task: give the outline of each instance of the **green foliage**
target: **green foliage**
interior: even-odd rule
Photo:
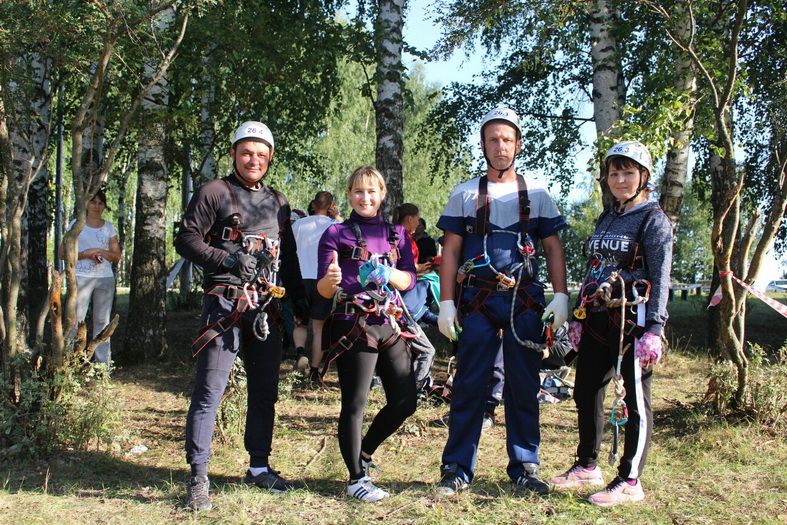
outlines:
[[[692,283],[711,278],[713,267],[713,256],[710,245],[710,235],[712,224],[711,210],[703,205],[693,190],[693,184],[686,188],[676,242],[674,248],[672,270],[672,279],[679,282]]]
[[[223,396],[216,415],[216,424],[219,439],[225,444],[229,444],[243,436],[246,422],[247,406],[247,382],[245,369],[240,359],[236,359],[231,370],[228,384]]]
[[[587,192],[589,196],[587,200],[570,205],[566,210],[565,215],[569,224],[568,228],[561,233],[561,239],[563,243],[567,267],[567,277],[570,282],[583,283],[586,272],[586,265],[589,254],[583,253],[585,243],[595,230],[595,224],[602,211],[601,194],[599,186],[595,181],[591,181]]]
[[[311,148],[322,169],[318,174],[311,174],[307,171],[288,170],[284,173],[280,170],[269,174],[269,182],[283,190],[294,207],[306,210],[308,203],[318,190],[329,190],[337,196],[340,211],[345,218],[351,211],[346,203],[345,180],[353,170],[363,164],[375,164],[375,118],[374,109],[367,91],[370,65],[346,61],[340,64],[339,73],[341,84],[339,95],[334,99],[322,133],[318,135]],[[431,167],[431,159],[444,146],[434,137],[426,141],[418,139],[418,131],[423,126],[429,111],[439,99],[440,93],[437,88],[426,84],[421,66],[418,66],[406,80],[405,91],[404,201],[416,203],[430,226],[434,225],[442,210],[451,186],[463,178],[465,171],[457,167],[437,173]]]
[[[763,348],[756,344],[749,344],[748,391],[743,406],[736,407],[733,402],[734,395],[738,387],[737,371],[730,361],[713,364],[709,372],[709,385],[705,400],[718,415],[752,420],[762,427],[767,427],[776,432],[787,427],[787,420],[785,414],[787,407],[787,345],[783,346],[773,358],[769,358]]]
[[[74,363],[69,363],[51,377],[34,368],[30,353],[23,353],[16,357],[20,369],[32,371],[22,379],[20,390],[20,402],[16,404],[10,401],[11,386],[0,377],[0,392],[4,401],[0,405],[0,461],[23,457],[44,457],[59,449],[86,450],[91,444],[109,446],[115,441],[120,420],[121,399],[116,396],[115,389],[104,366],[100,365],[91,366],[86,369]]]

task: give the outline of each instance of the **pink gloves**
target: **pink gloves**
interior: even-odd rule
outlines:
[[[658,363],[662,354],[662,345],[660,336],[654,334],[647,331],[637,342],[635,348],[635,357],[639,359],[642,368],[647,368]]]
[[[569,323],[567,335],[570,344],[575,351],[579,352],[579,347],[581,339],[582,331],[582,323],[578,321],[574,320]]]

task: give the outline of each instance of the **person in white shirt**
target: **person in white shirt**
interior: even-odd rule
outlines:
[[[322,360],[322,330],[324,322],[331,310],[332,302],[321,297],[316,291],[317,263],[317,248],[322,235],[329,226],[337,222],[338,213],[333,194],[327,191],[319,191],[309,206],[310,215],[293,223],[292,227],[296,242],[299,262],[308,300],[311,306],[310,321],[312,325],[312,347],[310,359],[307,358],[304,350],[307,339],[307,327],[301,324],[296,326],[293,332],[293,338],[298,356],[296,366],[304,372],[309,368],[309,380],[313,383],[319,383],[319,367]]]
[[[77,245],[77,261],[75,267],[77,282],[77,302],[76,323],[84,322],[91,300],[93,305],[93,318],[92,333],[93,337],[99,334],[109,323],[115,291],[115,280],[112,264],[120,261],[121,250],[116,231],[111,223],[102,218],[103,211],[107,209],[105,192],[99,189],[87,205],[85,224],[78,238]],[[93,358],[97,362],[109,365],[111,360],[110,342],[108,340],[96,347]],[[59,252],[61,259],[63,255],[61,245]],[[73,227],[74,220],[69,227]]]

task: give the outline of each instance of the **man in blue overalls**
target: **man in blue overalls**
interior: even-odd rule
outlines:
[[[445,234],[441,268],[441,303],[438,323],[441,333],[455,341],[459,332],[457,356],[460,365],[454,380],[449,434],[442,458],[440,494],[452,495],[468,487],[473,478],[486,401],[486,393],[498,349],[502,341],[507,382],[503,393],[509,462],[507,472],[514,484],[539,494],[546,494],[550,488],[539,477],[539,450],[540,440],[538,395],[540,384],[539,372],[544,340],[544,319],[551,317],[554,330],[566,321],[568,313],[565,258],[561,242],[557,233],[567,225],[543,185],[517,174],[513,163],[522,146],[522,133],[516,113],[509,108],[498,108],[489,112],[481,122],[481,145],[487,164],[486,175],[460,184],[454,189],[437,225]],[[536,241],[540,239],[555,297],[545,309],[543,285],[537,282]]]

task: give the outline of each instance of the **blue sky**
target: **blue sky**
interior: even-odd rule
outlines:
[[[471,82],[474,74],[480,73],[483,68],[483,53],[477,51],[468,57],[460,50],[447,60],[424,62],[426,77],[430,84],[447,85],[453,82]],[[413,0],[409,3],[404,29],[404,38],[407,43],[421,51],[429,51],[440,38],[441,30],[431,18],[433,10],[429,8],[431,2],[427,0]],[[406,55],[406,62],[408,66],[420,61],[410,55]]]

